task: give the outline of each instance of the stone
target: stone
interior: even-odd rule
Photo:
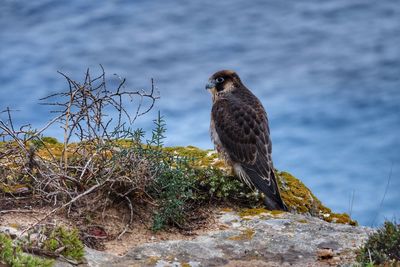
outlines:
[[[332,249],[328,249],[324,248],[325,249],[318,249],[317,251],[317,255],[319,259],[328,259],[333,258],[334,254]]]
[[[3,233],[8,235],[12,238],[15,238],[20,235],[21,231],[20,231],[17,229],[13,227],[1,226],[0,227],[0,233]]]
[[[119,257],[88,249],[86,250],[88,266],[104,267],[109,266],[178,266],[183,267],[214,266],[328,266],[332,264],[339,265],[349,265],[354,263],[357,248],[367,239],[368,235],[374,231],[370,227],[354,226],[335,223],[329,223],[314,217],[298,214],[286,213],[280,214],[279,218],[269,217],[252,216],[241,219],[236,212],[220,212],[218,223],[226,225],[226,228],[201,235],[192,240],[174,240],[143,244],[129,250],[126,255]]]

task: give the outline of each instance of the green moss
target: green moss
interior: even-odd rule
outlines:
[[[45,259],[34,256],[24,253],[23,254],[22,248],[18,245],[13,244],[11,238],[4,234],[0,232],[0,266],[2,262],[3,263],[9,266],[14,267],[48,267],[53,266],[54,262],[53,260]]]

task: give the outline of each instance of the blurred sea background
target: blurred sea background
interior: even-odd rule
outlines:
[[[127,78],[127,89],[149,89],[153,77],[161,98],[151,113],[140,118],[135,125],[149,131],[158,110],[165,116],[168,130],[166,146],[192,145],[204,148],[213,148],[208,132],[211,103],[210,95],[204,88],[208,78],[214,72],[221,69],[236,69],[244,82],[262,101],[269,116],[272,135],[274,164],[279,169],[288,171],[301,179],[328,206],[338,212],[348,212],[363,225],[378,225],[385,219],[400,218],[400,2],[390,0],[372,1],[364,0],[308,1],[237,0],[223,1],[205,0],[193,1],[173,0],[138,1],[118,0],[100,1],[2,0],[0,10],[0,110],[10,107],[19,112],[14,112],[15,124],[32,123],[32,127],[41,128],[50,118],[47,107],[38,105],[40,97],[69,88],[57,71],[61,71],[76,80],[82,80],[87,67],[95,74],[100,74],[99,64],[103,65],[110,81],[115,84],[119,79],[114,74]],[[62,132],[56,128],[46,133],[62,140]],[[386,188],[387,192],[381,205]]]

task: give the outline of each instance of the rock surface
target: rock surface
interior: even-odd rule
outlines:
[[[222,211],[218,216],[217,221],[223,229],[198,236],[192,240],[178,240],[144,244],[131,249],[126,255],[120,257],[109,254],[88,249],[86,257],[88,266],[177,266],[276,266],[315,266],[348,265],[354,262],[356,250],[373,230],[367,227],[353,226],[326,222],[317,218],[298,214],[284,213],[274,215],[268,212],[263,212],[254,216],[247,216],[231,211]],[[57,263],[57,266],[69,266],[64,263]]]

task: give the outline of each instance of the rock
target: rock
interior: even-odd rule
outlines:
[[[19,234],[20,236],[21,231],[20,231],[17,229],[13,227],[4,226],[0,226],[0,233],[4,233],[8,235],[12,238],[16,238]]]
[[[156,243],[147,243],[131,249],[125,256],[118,257],[88,249],[86,258],[89,266],[183,266],[296,266],[328,266],[332,264],[338,265],[350,264],[354,262],[356,249],[362,244],[373,230],[366,227],[329,223],[317,218],[300,214],[282,213],[278,215],[267,214],[248,216],[244,219],[235,212],[222,212],[219,216],[219,223],[227,226],[225,230],[214,231],[197,237],[192,240],[182,240],[164,241]]]
[[[325,249],[318,249],[317,251],[317,255],[319,259],[329,259],[333,258],[334,254],[332,249],[328,249],[324,248]]]
[[[86,247],[85,250],[85,259],[86,263],[84,264],[79,264],[78,266],[92,267],[109,266],[110,266],[111,263],[116,261],[119,257],[106,253],[92,249]],[[72,267],[77,266],[67,262],[66,260],[59,259],[55,262],[54,267]]]
[[[107,265],[108,262],[112,262],[116,260],[119,257],[110,254],[101,252],[93,249],[87,248],[85,248],[85,259],[87,260],[88,266],[93,267],[103,266]]]
[[[139,246],[131,248],[125,256],[117,256],[87,248],[85,250],[86,263],[77,266],[103,267],[110,266],[120,267],[131,266],[175,266],[179,267],[216,266],[316,266],[351,265],[355,260],[355,252],[373,231],[372,228],[334,223],[329,223],[315,217],[299,214],[276,212],[246,210],[241,212],[227,211],[221,211],[216,220],[222,230],[216,230],[198,236],[192,240],[174,240],[143,244]],[[65,261],[57,260],[55,267],[70,267],[75,266]],[[16,229],[2,227],[0,231],[11,233]]]

